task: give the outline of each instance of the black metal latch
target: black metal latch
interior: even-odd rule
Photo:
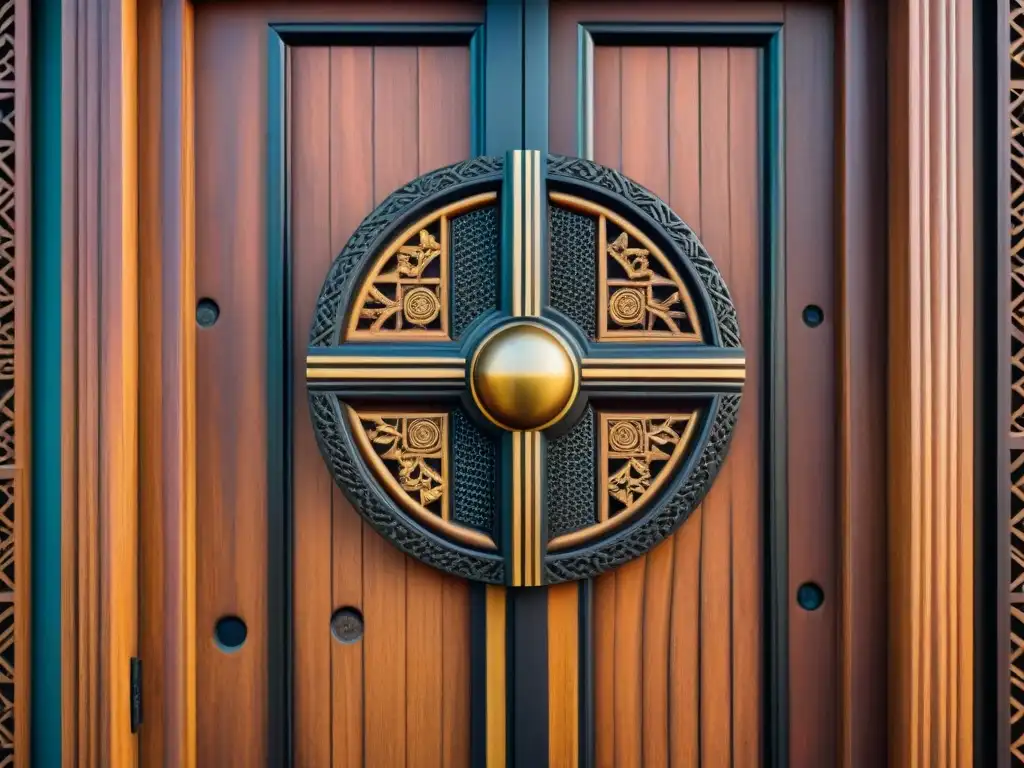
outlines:
[[[130,662],[130,711],[131,733],[137,733],[142,723],[142,705],[141,682],[142,677],[141,668],[141,660],[136,657],[131,657]]]

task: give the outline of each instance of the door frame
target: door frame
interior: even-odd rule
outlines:
[[[973,657],[974,539],[972,493],[974,340],[972,221],[974,209],[972,8],[969,0],[953,0],[960,14],[931,20],[921,14],[922,0],[895,1],[888,16],[868,0],[851,0],[837,7],[837,166],[839,170],[840,432],[841,702],[841,764],[855,765],[863,739],[889,737],[889,756],[899,764],[947,742],[968,759],[973,748],[974,665],[952,663]],[[157,558],[171,578],[162,634],[170,656],[161,681],[169,711],[166,750],[181,766],[195,763],[194,576],[195,495],[194,198],[192,3],[188,0],[159,3],[82,0],[64,5],[62,75],[62,433],[68,436],[62,448],[62,758],[65,766],[137,763],[138,747],[129,723],[128,658],[138,655],[138,557]],[[167,546],[159,553],[139,548],[139,514],[158,493]],[[162,284],[162,304],[178,308],[154,325],[139,308],[140,284]],[[921,108],[922,73],[950,72],[959,89]],[[927,424],[945,408],[963,416],[944,423],[944,439],[959,451],[933,450]],[[922,247],[925,220],[959,222],[961,238],[935,232],[936,250]],[[140,368],[158,360],[162,373],[158,391],[139,391]],[[139,436],[147,430],[160,442],[159,461],[140,456]],[[929,197],[919,186],[927,174],[958,194]],[[926,717],[936,694],[957,717],[953,722]],[[864,425],[863,415],[880,400],[888,400],[888,418]],[[871,343],[888,329],[888,375]],[[927,150],[938,142],[957,150],[952,167]],[[159,90],[156,113],[138,95],[141,81]],[[910,672],[923,666],[943,683],[935,692]],[[921,490],[947,475],[958,481],[928,497]],[[955,615],[938,617],[926,610],[932,604],[954,605]],[[884,71],[876,47],[887,38],[891,62]],[[889,690],[879,692],[876,674],[888,664]],[[888,248],[878,248],[871,231],[888,231]],[[952,274],[963,278],[927,285],[926,277]],[[140,216],[160,220],[160,228],[139,226]],[[77,349],[75,339],[104,343]]]

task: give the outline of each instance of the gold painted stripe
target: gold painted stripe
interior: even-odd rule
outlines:
[[[542,584],[541,573],[542,546],[541,537],[541,503],[542,489],[541,466],[541,433],[538,431],[533,433],[534,439],[533,468],[533,496],[532,513],[534,537],[531,552],[533,563],[533,585],[538,586]]]
[[[487,585],[485,591],[486,663],[486,768],[503,768],[506,764],[506,590],[500,586]]]
[[[745,357],[702,357],[662,358],[648,358],[585,358],[582,362],[582,366],[615,365],[620,364],[624,365],[641,366],[646,368],[712,366],[728,367],[727,366],[741,367],[745,366]]]
[[[364,368],[308,368],[306,372],[307,379],[320,380],[326,379],[337,380],[347,380],[404,379],[412,381],[428,379],[443,379],[456,380],[465,378],[465,369],[385,368],[378,369]]]
[[[532,503],[533,499],[532,488],[533,477],[532,466],[533,432],[524,432],[523,490],[524,501],[522,511],[524,535],[524,548],[523,552],[524,566],[524,586],[533,586],[532,554],[533,548],[532,511]]]
[[[579,764],[579,588],[577,581],[549,586],[547,611],[548,621],[548,677],[549,765],[561,768],[576,768]]]
[[[522,289],[524,298],[523,315],[532,316],[536,314],[533,304],[533,297],[532,286],[535,278],[534,271],[534,253],[532,232],[535,226],[533,202],[533,171],[532,152],[526,152],[524,159],[524,183],[523,187],[524,197],[524,281]]]
[[[532,235],[534,242],[533,249],[535,262],[534,279],[530,287],[534,298],[534,314],[539,316],[541,312],[541,285],[543,277],[542,263],[542,221],[543,209],[541,203],[541,153],[537,151],[531,151],[535,170],[534,175],[533,202],[534,208],[534,225]]]
[[[523,298],[522,294],[523,274],[522,217],[522,177],[522,153],[518,150],[513,152],[512,196],[513,200],[513,220],[512,224],[513,246],[513,278],[512,282],[513,300],[512,315],[517,316],[523,316]]]
[[[520,455],[523,432],[512,432],[512,523],[513,527],[512,540],[513,547],[512,556],[513,571],[511,583],[515,586],[520,586],[522,582],[521,564],[522,560],[521,495],[520,485],[522,474]]]
[[[722,380],[745,381],[745,369],[720,369],[698,368],[663,369],[645,369],[583,368],[581,372],[582,380],[634,380],[653,379],[676,380],[680,381],[714,379]]]
[[[403,365],[415,365],[422,364],[435,366],[466,365],[466,359],[459,357],[437,357],[361,356],[310,355],[306,358],[307,366],[351,364],[370,365],[386,365],[390,364]]]

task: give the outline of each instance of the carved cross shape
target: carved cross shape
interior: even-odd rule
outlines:
[[[348,436],[385,491],[411,518],[394,528],[368,515],[385,533],[427,562],[467,575],[460,558],[480,557],[495,568],[474,571],[481,579],[531,587],[574,575],[545,565],[594,541],[626,535],[642,506],[655,503],[680,472],[702,471],[692,453],[717,439],[723,452],[732,421],[711,418],[721,396],[739,394],[746,374],[743,349],[709,342],[722,337],[720,303],[729,299],[709,259],[707,265],[719,281],[707,280],[697,267],[688,274],[637,223],[642,211],[628,196],[643,188],[610,190],[624,199],[616,208],[579,194],[602,180],[590,177],[575,186],[563,184],[537,151],[510,152],[495,190],[447,201],[396,234],[368,270],[354,270],[339,301],[329,279],[320,303],[334,300],[338,333],[332,344],[317,343],[316,327],[307,359],[307,380],[318,438],[337,479],[363,513],[381,499],[354,462],[344,463]],[[449,265],[451,218],[488,204],[502,206],[496,308],[482,314],[456,339],[451,332],[451,283],[466,279]],[[553,534],[548,525],[548,442],[566,434],[590,403],[597,404],[595,450],[580,462],[599,462],[595,520],[578,530]],[[583,215],[594,228],[595,251],[570,254],[571,258],[596,259],[595,327],[587,330],[551,304],[551,239],[554,235],[548,205]],[[462,409],[498,443],[494,521],[490,531],[462,524],[451,516],[452,498],[458,491],[451,460],[453,410]],[[407,546],[419,525],[437,547]],[[594,164],[562,158],[563,170],[575,161],[593,174]],[[737,397],[727,406],[734,420]],[[633,183],[614,173],[617,185]]]

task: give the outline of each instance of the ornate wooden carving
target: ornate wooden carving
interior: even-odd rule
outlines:
[[[364,517],[406,552],[433,565],[471,579],[525,587],[583,578],[624,563],[648,550],[683,522],[710,486],[726,452],[745,375],[735,311],[716,267],[691,230],[659,198],[612,170],[575,158],[548,157],[545,172],[539,152],[512,152],[505,161],[483,157],[429,173],[387,198],[362,224],[331,267],[317,305],[306,370],[315,433],[334,478]],[[448,296],[462,294],[446,284],[451,236],[461,215],[497,200],[501,190],[505,249],[480,258],[502,264],[498,307],[481,307],[455,342],[447,331]],[[598,332],[590,334],[583,314],[547,313],[549,260],[540,222],[550,196],[549,214],[562,206],[595,218],[597,227],[576,229],[560,244],[559,270],[572,261],[595,264],[599,284],[558,279],[564,307],[599,304]],[[599,494],[574,494],[574,509],[556,526],[546,526],[548,449],[572,465],[550,471],[579,478],[583,487],[599,486]],[[552,448],[577,421],[598,413],[600,446],[571,438],[574,451]],[[476,431],[474,455],[449,445],[449,425]],[[406,301],[414,290],[427,290],[420,326],[408,323]],[[616,409],[608,404],[642,394],[662,400],[659,406]],[[477,507],[458,518],[460,480]],[[612,210],[625,202],[635,211],[628,219]],[[498,239],[472,239],[497,250]],[[403,284],[434,274],[433,282]],[[500,493],[478,492],[497,483]],[[659,342],[657,354],[644,342]],[[544,195],[545,177],[553,189]]]
[[[29,442],[28,427],[30,324],[28,287],[31,268],[29,259],[28,200],[29,163],[27,125],[29,65],[28,58],[28,3],[21,0],[5,0],[0,6],[0,765],[28,764],[30,668],[28,640],[29,602],[28,562],[30,537],[29,498]]]
[[[1008,656],[1009,706],[1009,746],[1011,764],[1024,767],[1024,450],[1020,450],[1024,442],[1024,0],[1009,0],[1009,74],[1008,113],[1010,208],[1009,316],[1007,320],[1009,331],[1009,423],[1005,425],[1010,439],[1009,515],[1008,545],[1009,553],[1009,605],[999,607],[1009,612],[1009,652]]]

